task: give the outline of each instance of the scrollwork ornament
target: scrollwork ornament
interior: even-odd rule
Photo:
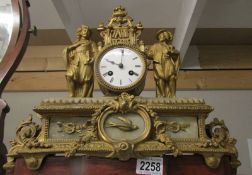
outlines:
[[[110,110],[114,111],[116,113],[121,113],[123,114],[133,110],[136,108],[135,103],[136,105],[136,101],[133,99],[135,98],[134,95],[130,95],[127,93],[123,92],[122,94],[116,97],[108,103],[104,105],[93,114],[93,116],[98,116],[105,111]]]
[[[83,147],[84,145],[89,143],[93,141],[97,141],[98,139],[97,132],[97,128],[96,123],[97,123],[95,115],[91,120],[88,120],[85,124],[81,125],[83,127],[79,127],[77,126],[78,129],[76,131],[76,125],[73,130],[74,131],[79,133],[79,139],[78,141],[73,143],[70,149],[70,150],[65,152],[65,156],[68,157],[73,156],[77,153],[79,148]]]
[[[5,169],[13,168],[14,164],[14,156],[18,154],[20,150],[21,152],[22,150],[41,149],[48,149],[52,148],[52,144],[44,143],[46,142],[39,141],[39,137],[41,133],[41,126],[33,122],[32,115],[29,115],[28,119],[22,122],[20,126],[18,128],[16,132],[16,138],[12,141],[10,142],[12,147],[11,148],[7,156],[7,162],[4,166]],[[44,157],[44,154],[35,155],[34,153],[34,155],[26,156],[25,158],[27,166],[32,169],[35,169],[39,167]]]
[[[156,140],[164,144],[165,144],[165,145],[172,153],[176,158],[177,156],[178,155],[183,153],[177,148],[177,147],[173,141],[167,134],[166,131],[167,133],[167,124],[165,122],[158,120],[157,120],[154,122],[155,132],[154,140]]]
[[[201,143],[197,144],[196,145],[203,148],[217,149],[216,150],[221,148],[229,150],[228,151],[228,152],[231,156],[231,161],[230,163],[233,168],[236,168],[241,165],[241,163],[238,159],[238,153],[236,147],[235,149],[236,139],[230,137],[228,128],[226,126],[223,120],[219,120],[218,118],[214,118],[213,121],[206,125],[206,132],[208,135],[210,137]],[[208,166],[212,168],[217,168],[223,155],[224,154],[218,153],[202,153]]]
[[[186,128],[190,127],[190,124],[184,123],[179,123],[175,121],[171,121],[169,122],[165,122],[166,126],[168,131],[170,131],[174,133],[179,133],[177,132],[184,131],[185,133],[186,129]]]
[[[16,132],[16,139],[10,142],[12,146],[13,147],[17,146],[21,146],[25,147],[29,149],[34,148],[49,148],[52,146],[49,144],[47,144],[38,140],[39,135],[41,131],[41,126],[32,121],[32,115],[29,115],[28,119],[22,123],[21,124],[18,128]]]
[[[225,124],[223,120],[220,120],[216,118],[214,118],[213,121],[206,125],[206,131],[210,139],[207,139],[201,144],[198,145],[205,148],[209,147],[218,148],[225,148],[229,146],[234,146],[236,143],[236,139],[232,138],[230,138],[229,131]]]
[[[134,149],[134,145],[131,144],[126,142],[122,142],[118,143],[114,145],[115,151],[115,156],[119,158],[121,160],[127,160],[134,156],[133,149]]]

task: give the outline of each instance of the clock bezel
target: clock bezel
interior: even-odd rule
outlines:
[[[102,91],[106,94],[111,94],[115,93],[115,95],[122,92],[130,92],[135,88],[139,90],[138,86],[140,86],[144,85],[147,72],[147,68],[146,55],[142,52],[136,47],[131,45],[125,44],[112,44],[104,47],[98,54],[96,60],[95,58],[94,66],[94,70],[97,81]],[[136,53],[139,57],[143,65],[141,73],[138,79],[134,82],[133,83],[126,86],[115,86],[111,84],[110,84],[104,80],[100,72],[99,66],[101,61],[101,60],[106,53],[117,48],[126,48]]]

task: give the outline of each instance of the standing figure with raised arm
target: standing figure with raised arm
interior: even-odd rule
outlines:
[[[66,74],[66,78],[69,91],[70,95],[70,97],[92,97],[93,90],[94,84],[94,74],[93,65],[95,56],[98,50],[97,49],[96,43],[90,40],[89,41],[90,33],[88,26],[83,25],[77,29],[77,41],[73,44],[65,48],[63,53],[66,63],[67,70]]]
[[[160,30],[161,31],[158,31],[156,37],[157,35],[158,42],[152,45],[149,49],[147,53],[151,60],[152,58],[153,64],[154,77],[156,84],[156,96],[159,97],[171,97],[171,98],[176,96],[176,83],[179,70],[180,66],[180,59],[179,52],[169,43],[173,40],[172,34],[168,31],[164,30]]]

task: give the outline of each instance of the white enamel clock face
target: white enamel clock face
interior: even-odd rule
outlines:
[[[118,47],[120,48],[115,48],[108,51],[103,55],[98,66],[100,75],[103,80],[110,85],[116,87],[127,87],[138,82],[143,76],[145,72],[145,63],[142,57],[134,51],[128,48],[124,47]]]

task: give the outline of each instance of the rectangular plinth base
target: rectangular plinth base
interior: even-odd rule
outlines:
[[[47,157],[44,161],[40,169],[35,171],[30,170],[26,167],[24,159],[20,158],[16,160],[14,169],[6,173],[9,175],[120,175],[135,175],[136,169],[136,159],[132,159],[128,161],[120,161],[116,159],[108,159],[89,157],[91,158],[83,157],[74,157],[70,158],[58,157]],[[236,175],[236,170],[231,168],[230,166],[228,157],[224,157],[221,162],[219,167],[216,169],[211,169],[205,165],[203,157],[195,155],[193,156],[180,156],[176,158],[167,155],[164,159],[164,169],[163,174],[166,175],[216,175]]]

